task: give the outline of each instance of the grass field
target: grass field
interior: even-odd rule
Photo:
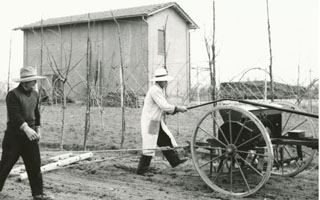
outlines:
[[[103,117],[102,121],[104,128],[102,128],[100,113],[99,109],[96,106],[91,109],[91,122],[90,131],[87,144],[89,149],[100,149],[119,148],[121,141],[121,109],[116,107],[105,107],[103,111]],[[85,106],[77,104],[68,104],[66,111],[65,124],[64,144],[66,149],[74,148],[72,150],[81,149],[83,145],[84,139],[85,113]],[[169,127],[179,144],[184,144],[188,141],[190,141],[193,129],[196,123],[202,115],[211,109],[212,105],[209,105],[193,109],[185,113],[176,115],[168,115],[166,120]],[[42,145],[52,148],[58,148],[60,140],[62,121],[62,110],[60,106],[54,105],[50,106],[42,106],[42,132],[43,136],[41,141]],[[123,148],[138,148],[141,146],[140,123],[141,108],[125,108],[125,119],[126,123],[125,138]],[[0,137],[6,127],[6,108],[4,102],[0,102],[0,112],[5,114],[0,116]],[[318,113],[318,106],[313,106],[313,113]],[[318,133],[318,120],[313,120],[317,128]],[[303,105],[302,109],[308,109],[307,105]]]

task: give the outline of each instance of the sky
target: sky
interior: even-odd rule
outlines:
[[[269,51],[266,0],[215,0],[216,34],[215,42],[217,51],[216,64],[218,82],[234,80],[239,81],[242,73],[249,71],[241,80],[264,80],[265,74],[260,70],[248,70],[252,68],[268,69],[269,63]],[[269,0],[269,12],[271,28],[271,36],[273,60],[273,72],[275,80],[296,85],[298,77],[298,70],[300,66],[300,83],[307,85],[311,79],[318,78],[319,66],[319,4],[317,0]],[[164,0],[119,0],[115,1],[105,0],[92,0],[88,1],[78,0],[30,0],[26,1],[20,0],[12,0],[3,2],[0,11],[1,28],[0,47],[0,81],[7,80],[9,65],[10,67],[10,79],[19,77],[19,70],[23,65],[23,35],[21,30],[13,31],[14,28],[44,19],[96,12],[168,2]],[[206,70],[208,63],[204,40],[205,35],[210,37],[212,33],[212,0],[191,1],[187,0],[175,0],[196,23],[201,28],[191,31],[191,59],[193,83],[196,79],[196,68],[198,68],[198,77],[201,83],[208,81],[208,71]]]

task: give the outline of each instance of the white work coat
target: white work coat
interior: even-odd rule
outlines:
[[[163,130],[169,137],[173,146],[178,146],[172,134],[169,130],[164,121],[164,115],[167,113],[173,113],[175,109],[175,106],[168,103],[165,97],[163,90],[156,82],[148,91],[144,101],[144,105],[142,110],[141,121],[141,129],[142,141],[143,155],[150,156],[155,156],[155,150],[149,150],[157,148],[157,141],[159,133],[160,127],[160,123]]]

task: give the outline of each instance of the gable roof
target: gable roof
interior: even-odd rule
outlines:
[[[16,30],[34,29],[42,27],[47,27],[60,25],[67,25],[79,23],[88,23],[90,15],[90,21],[96,21],[113,20],[112,13],[116,19],[126,18],[139,17],[148,17],[169,8],[173,8],[187,23],[190,29],[195,29],[199,28],[198,26],[189,16],[177,3],[173,2],[167,2],[169,3],[156,4],[144,6],[128,8],[114,10],[110,11],[98,12],[87,14],[83,14],[64,17],[56,18],[51,18],[33,23],[19,27],[13,29]]]

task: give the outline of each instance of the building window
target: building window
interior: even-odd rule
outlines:
[[[165,42],[164,37],[164,32],[165,34],[164,30],[158,30],[158,54],[164,55],[165,53],[165,51],[164,40]]]

